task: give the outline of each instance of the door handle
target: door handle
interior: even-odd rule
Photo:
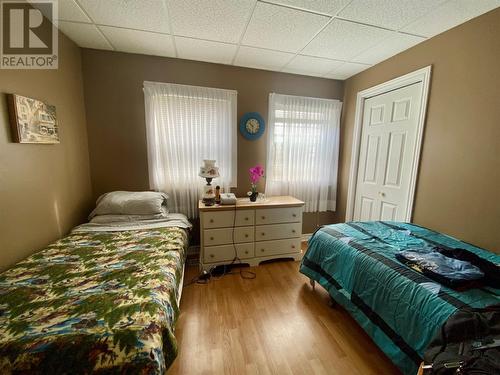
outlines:
[[[383,197],[384,197],[387,195],[383,192],[379,192],[379,195]]]

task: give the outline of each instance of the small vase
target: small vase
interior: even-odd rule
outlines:
[[[256,192],[251,192],[251,196],[250,194],[249,198],[251,202],[256,202],[258,194],[258,192],[254,191]]]

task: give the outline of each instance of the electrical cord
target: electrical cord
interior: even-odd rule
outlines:
[[[208,279],[206,279],[202,278],[202,274],[196,276],[189,281],[183,284],[183,288],[184,288],[193,284],[206,284],[208,283]]]
[[[230,263],[226,265],[224,265],[225,269],[231,269],[232,266],[237,265],[243,265],[242,260],[238,256],[235,240],[236,218],[237,212],[236,205],[235,203],[233,213],[234,213],[233,218],[233,223],[232,227],[231,240],[234,253],[234,257]],[[242,279],[256,279],[256,273],[252,271],[246,270],[240,266],[239,268],[239,272],[232,272],[230,271],[222,273],[220,276],[213,276],[212,272],[215,270],[215,267],[212,268],[209,273],[211,278],[217,280],[221,278],[226,275],[235,274],[239,274]]]
[[[230,263],[224,266],[225,269],[231,269],[231,267],[236,265],[240,265],[239,270],[238,272],[231,272],[233,271],[223,272],[220,276],[216,276],[212,273],[216,270],[216,266],[212,267],[207,273],[202,273],[198,275],[193,278],[188,282],[183,285],[183,288],[193,284],[208,284],[211,279],[218,280],[227,275],[235,274],[239,274],[242,279],[247,279],[251,280],[256,278],[256,273],[252,271],[246,270],[241,266],[244,264],[238,256],[235,240],[236,218],[237,211],[235,203],[233,213],[233,223],[232,227],[231,240],[234,253],[234,257]]]
[[[229,264],[224,266],[226,269],[230,269],[233,265],[243,265],[242,260],[238,256],[235,240],[236,218],[237,210],[235,203],[233,213],[234,213],[233,217],[232,234],[231,236],[232,240],[232,245],[234,253],[234,257]],[[240,266],[239,268],[239,272],[230,272],[232,271],[225,272],[221,275],[215,278],[216,281],[226,275],[233,274],[239,274],[242,279],[256,279],[256,273],[252,271],[245,270]]]

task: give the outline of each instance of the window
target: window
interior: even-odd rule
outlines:
[[[266,190],[267,195],[292,195],[305,201],[305,212],[335,210],[339,145],[339,126],[342,103],[337,100],[304,97],[276,94],[270,94],[269,103],[269,127]]]
[[[169,204],[172,211],[184,213],[189,217],[196,217],[201,188],[205,181],[197,175],[204,159],[215,159],[221,176],[212,182],[228,191],[230,187],[236,186],[236,103],[237,91],[182,85],[148,82],[144,82],[145,105],[148,151],[149,180],[151,188],[169,194],[170,200]]]

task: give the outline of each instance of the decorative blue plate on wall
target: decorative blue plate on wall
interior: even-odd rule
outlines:
[[[260,114],[256,112],[247,112],[241,117],[239,127],[240,132],[246,139],[251,140],[255,140],[259,138],[264,132],[265,128],[265,124],[264,120]]]

